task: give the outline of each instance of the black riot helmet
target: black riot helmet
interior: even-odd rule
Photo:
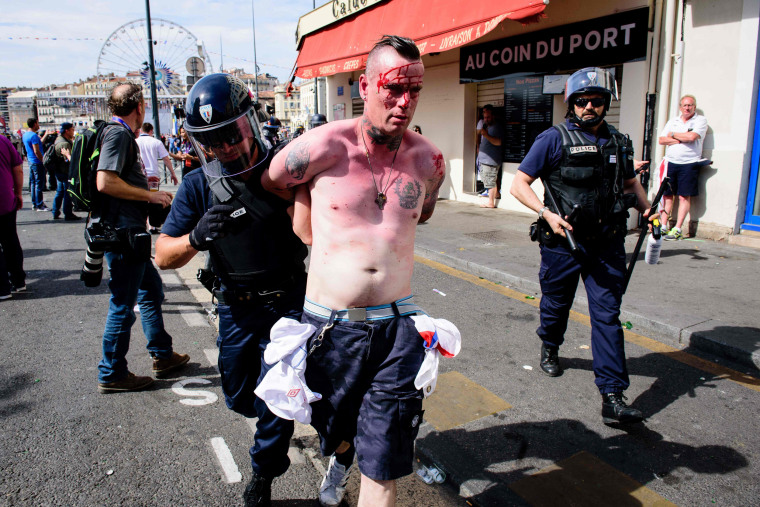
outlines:
[[[186,119],[183,125],[206,173],[214,175],[233,175],[252,169],[258,162],[265,160],[271,145],[261,134],[257,111],[248,89],[244,82],[233,76],[221,73],[204,76],[192,88],[186,99]]]
[[[309,124],[311,129],[315,128],[322,125],[326,124],[327,122],[325,115],[321,114],[314,114],[310,119]]]

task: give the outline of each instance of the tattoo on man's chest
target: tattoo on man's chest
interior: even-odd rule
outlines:
[[[308,168],[309,162],[308,142],[296,144],[287,156],[285,163],[285,168],[290,176],[297,180],[302,180]]]
[[[399,199],[400,206],[405,209],[416,209],[419,199],[422,194],[421,184],[416,180],[405,181],[400,178],[396,180],[394,190]]]

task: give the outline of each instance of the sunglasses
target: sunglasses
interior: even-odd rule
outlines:
[[[585,108],[588,103],[590,102],[594,108],[603,106],[606,102],[604,98],[600,97],[593,98],[589,98],[577,97],[573,102],[575,106],[581,108]]]
[[[207,132],[202,132],[194,133],[193,136],[202,144],[213,149],[221,149],[226,144],[230,145],[230,146],[238,144],[244,140],[243,134],[242,134],[235,124],[233,124],[222,128]]]

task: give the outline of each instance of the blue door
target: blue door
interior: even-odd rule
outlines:
[[[760,166],[760,100],[757,101],[756,119],[753,140],[752,157],[750,177],[744,220],[741,229],[756,231],[760,231],[760,187],[758,184],[758,173]]]

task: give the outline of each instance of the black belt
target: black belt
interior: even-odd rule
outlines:
[[[270,288],[259,290],[227,290],[213,289],[213,295],[217,302],[224,305],[241,304],[271,303],[280,300],[286,296],[296,284],[296,279],[293,275],[276,283],[272,283]]]

